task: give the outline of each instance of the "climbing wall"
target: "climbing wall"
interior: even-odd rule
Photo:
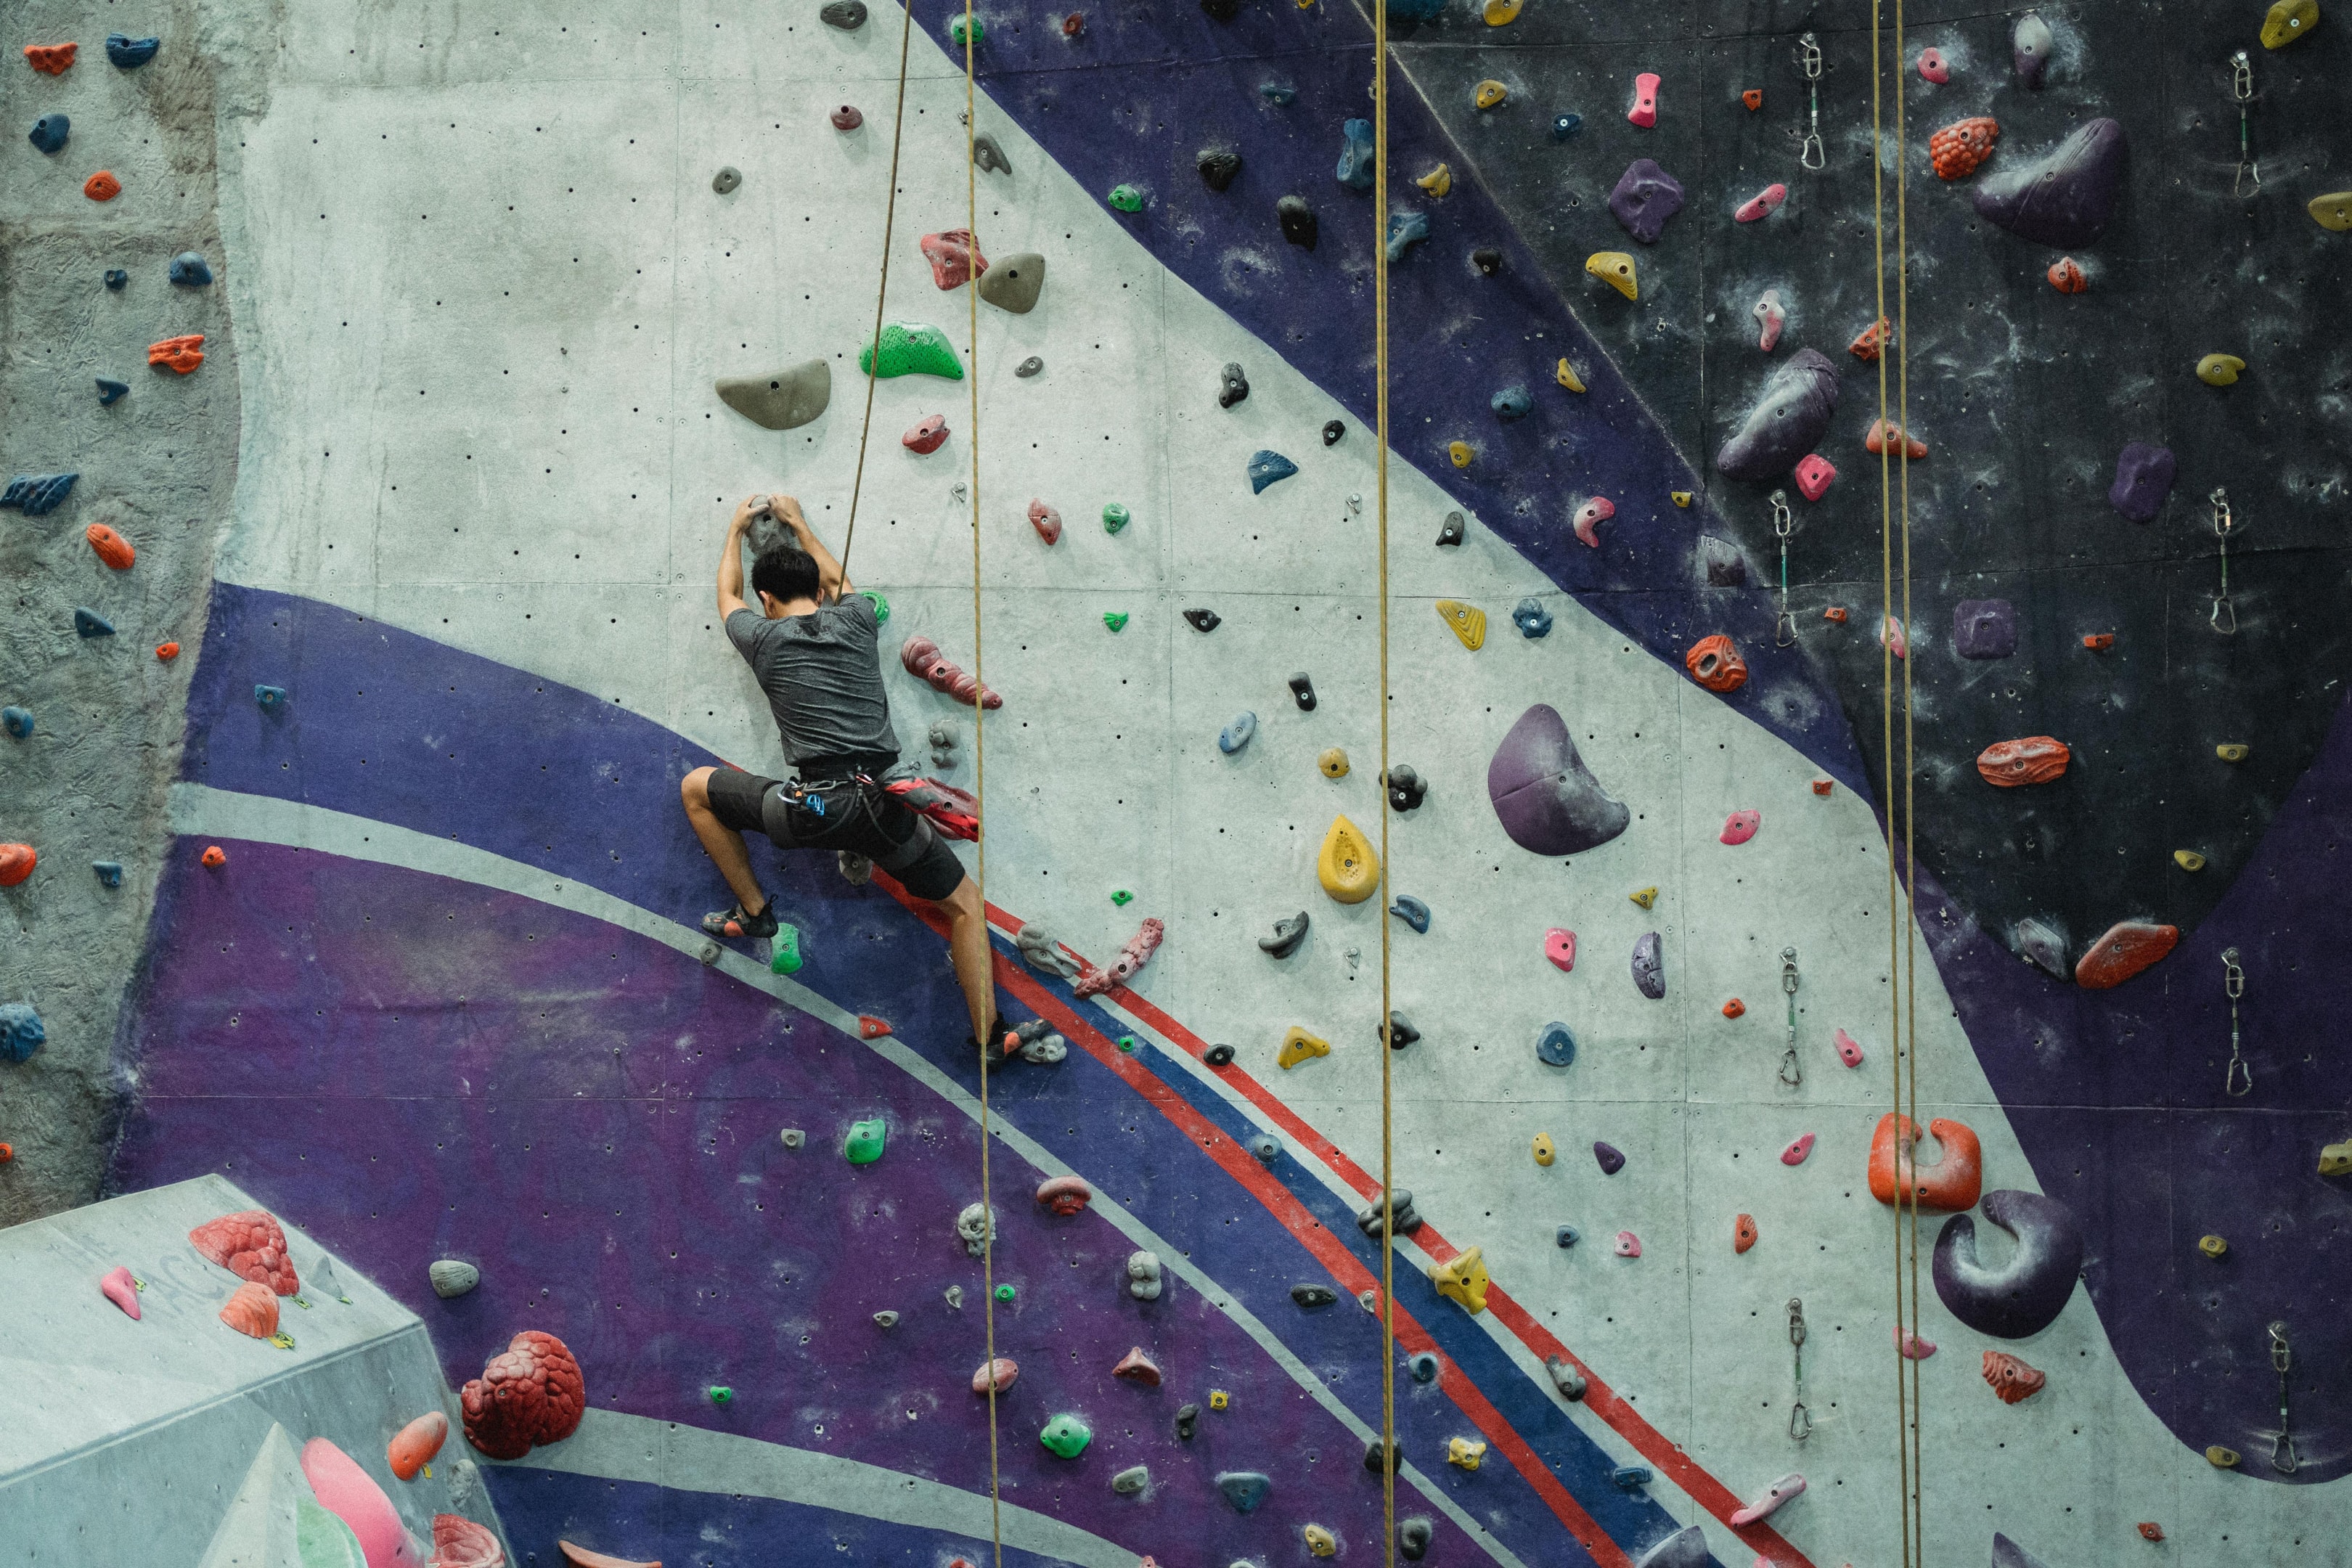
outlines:
[[[1015,1560],[1130,1565],[1381,1556],[1380,1254],[1356,1216],[1379,1195],[1382,966],[1415,1039],[1391,1056],[1395,1180],[1423,1222],[1396,1248],[1398,1514],[1429,1562],[1883,1563],[1900,1557],[1893,1211],[1872,1196],[1902,1006],[1939,1191],[1973,1208],[1992,1279],[1932,1284],[1919,1315],[1924,1535],[1938,1556],[1983,1557],[1997,1531],[2052,1565],[2178,1558],[2331,1561],[2347,1463],[2329,878],[2351,736],[2326,616],[2342,502],[2339,367],[2297,317],[2342,291],[2340,237],[2301,211],[2326,189],[2342,33],[2264,50],[2262,11],[2045,10],[2037,91],[2010,60],[2013,15],[1932,22],[1906,39],[1912,600],[1920,857],[1907,931],[1885,847],[1875,369],[1846,348],[1873,319],[1868,16],[1863,9],[1542,1],[1402,23],[1390,74],[1391,204],[1427,223],[1393,267],[1388,596],[1372,444],[1370,172],[1351,182],[1344,122],[1369,113],[1368,19],[1344,4],[1086,14],[982,8],[982,248],[1043,259],[1025,313],[939,288],[920,237],[967,223],[962,56],[950,11],[914,12],[884,315],[940,330],[960,377],[876,381],[869,440],[856,351],[873,331],[902,14],[212,7],[165,34],[217,79],[220,237],[211,297],[236,341],[200,372],[236,382],[234,467],[208,590],[173,601],[175,751],[124,763],[156,794],[155,889],[123,1017],[110,1183],[226,1174],[418,1314],[456,1389],[524,1331],[557,1335],[585,1385],[572,1435],[477,1456],[520,1558],[553,1563],[558,1540],[636,1562]],[[716,627],[709,581],[741,496],[796,493],[888,612],[884,669],[904,754],[977,789],[975,717],[887,656],[926,636],[1005,698],[986,718],[987,887],[1005,1014],[1067,1044],[982,1083],[934,916],[824,860],[759,858],[803,967],[778,975],[750,943],[708,952],[696,921],[727,900],[677,804],[692,767],[782,765],[759,693]],[[1965,114],[2005,127],[1979,181],[2112,114],[2130,147],[2114,217],[2070,250],[2090,287],[2052,287],[2057,255],[1982,218],[1921,152]],[[1843,471],[1817,500],[1719,458],[1769,375],[1802,348],[1841,389],[1806,447]],[[1147,917],[1166,939],[1139,973],[1100,996],[1023,951],[1032,922],[1107,966]],[[1410,920],[1325,890],[1335,828],[1382,855]],[[2110,988],[2074,984],[2111,926],[2172,924],[2178,945]],[[2104,500],[2128,442],[2173,449],[2177,479],[2149,521]],[[2049,733],[2071,748],[2055,782],[2002,789],[1978,770],[1989,746]],[[2231,195],[2232,47],[2252,49],[2260,194]],[[830,399],[814,419],[775,431],[744,417],[718,384],[807,386]],[[2210,630],[2208,489],[2226,489],[2239,632]],[[1638,157],[1685,201],[1646,244],[1609,195]],[[43,594],[90,512],[100,455],[37,539]],[[68,73],[11,85],[81,114],[95,33]],[[1426,794],[1384,817],[1381,773],[1383,624],[1390,762]],[[1822,168],[1806,167],[1805,30],[1822,59]],[[68,610],[11,634],[80,656]],[[1791,511],[1785,637],[1769,494]],[[1768,356],[1749,307],[1776,289],[1787,318]],[[985,1264],[957,1219],[983,1200],[997,1216]],[[999,1355],[992,1442],[984,1384],[991,1283]],[[1060,1214],[1036,1194],[1076,1175],[1092,1196]]]

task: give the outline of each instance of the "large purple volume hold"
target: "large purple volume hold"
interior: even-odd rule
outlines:
[[[1591,849],[1621,835],[1631,821],[1629,808],[1607,794],[1583,764],[1562,717],[1547,703],[1531,706],[1510,729],[1491,760],[1487,778],[1490,800],[1506,832],[1521,847],[1544,856],[1570,855]]]
[[[2176,457],[2168,447],[2138,442],[2127,443],[2117,458],[2116,477],[2108,497],[2111,506],[2126,519],[2142,524],[2152,521],[2163,506],[2176,479]]]
[[[1639,243],[1656,243],[1666,222],[1677,214],[1685,203],[1684,187],[1652,159],[1641,158],[1631,163],[1612,192],[1608,205],[1612,215]]]
[[[2101,118],[2086,122],[2038,161],[1981,181],[1972,199],[1979,216],[2023,239],[2055,247],[2073,248],[2089,246],[2100,237],[2114,216],[2127,158],[2124,129],[2113,119]]]
[[[1715,465],[1727,479],[1760,483],[1780,478],[1818,445],[1827,431],[1840,395],[1836,368],[1822,353],[1809,348],[1801,349],[1766,383],[1763,392],[1738,430],[1718,451]]]
[[[2067,1205],[2042,1194],[2016,1190],[1997,1190],[1984,1194],[1980,1206],[1986,1221],[2012,1234],[2017,1244],[2010,1259],[1997,1268],[1979,1263],[1973,1218],[1963,1213],[1948,1221],[1937,1238],[1933,1257],[1933,1279],[1938,1298],[1958,1321],[1980,1332],[2003,1339],[2025,1339],[2055,1321],[2071,1297],[2084,1261],[2084,1238],[2079,1223]]]

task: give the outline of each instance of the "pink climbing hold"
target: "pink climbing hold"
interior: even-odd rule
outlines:
[[[1657,73],[1643,72],[1635,77],[1633,101],[1625,118],[1634,125],[1644,128],[1654,127],[1657,118],[1657,95],[1661,79]]]
[[[1908,647],[1907,634],[1903,624],[1899,618],[1888,614],[1883,619],[1879,640],[1896,658],[1907,658]]]
[[[1949,74],[1947,61],[1938,48],[1928,47],[1922,50],[1916,60],[1916,68],[1920,77],[1927,81],[1940,85],[1948,82]]]
[[[1837,470],[1828,460],[1817,454],[1810,454],[1798,462],[1794,470],[1794,477],[1801,493],[1810,501],[1818,501],[1830,487],[1837,476]]]
[[[1642,1257],[1642,1245],[1637,1236],[1629,1230],[1622,1230],[1616,1234],[1613,1242],[1613,1250],[1616,1256],[1632,1258]]]
[[[1785,1503],[1806,1490],[1806,1480],[1801,1473],[1790,1473],[1773,1482],[1763,1494],[1730,1515],[1728,1523],[1736,1528],[1754,1523],[1770,1515]]]
[[[1112,1375],[1147,1386],[1157,1387],[1162,1384],[1162,1372],[1140,1346],[1132,1348],[1112,1369]]]
[[[1774,183],[1738,207],[1734,214],[1736,221],[1743,224],[1757,222],[1775,212],[1784,204],[1788,192],[1784,184]]]
[[[1056,509],[1047,505],[1040,500],[1033,498],[1027,509],[1027,516],[1034,528],[1048,546],[1057,544],[1063,534],[1063,522]]]
[[[1894,1343],[1903,1357],[1916,1361],[1924,1360],[1935,1354],[1937,1349],[1936,1343],[1911,1331],[1898,1328],[1894,1331]]]
[[[1802,1134],[1784,1148],[1780,1157],[1782,1163],[1790,1166],[1801,1164],[1807,1158],[1815,1143],[1816,1136],[1813,1132],[1809,1131]]]
[[[1835,1030],[1834,1040],[1836,1051],[1845,1067],[1852,1068],[1861,1066],[1864,1058],[1864,1047],[1842,1028]]]
[[[1786,322],[1786,311],[1777,289],[1765,291],[1750,311],[1759,324],[1759,347],[1762,352],[1770,353],[1777,345]]]
[[[989,262],[979,251],[972,233],[963,228],[921,236],[919,247],[931,267],[935,286],[944,291],[961,286],[987,270]]]
[[[1164,922],[1157,918],[1146,918],[1137,934],[1125,944],[1118,957],[1108,968],[1089,971],[1080,976],[1072,988],[1078,998],[1097,995],[1123,984],[1142,968],[1161,942],[1164,934]]]
[[[100,1286],[102,1293],[133,1321],[139,1321],[142,1316],[135,1280],[127,1267],[118,1266],[100,1278]]]
[[[1598,549],[1600,542],[1596,531],[1596,525],[1615,516],[1614,503],[1604,497],[1593,496],[1581,505],[1574,515],[1572,526],[1577,538],[1589,547]]]
[[[1094,1195],[1093,1188],[1083,1177],[1073,1174],[1047,1179],[1037,1187],[1034,1194],[1036,1202],[1059,1216],[1076,1215],[1086,1208]]]
[[[415,1546],[394,1505],[380,1486],[361,1466],[328,1439],[315,1436],[303,1446],[299,1460],[304,1476],[320,1506],[342,1521],[357,1540],[369,1568],[422,1568]]]
[[[433,1554],[426,1568],[506,1568],[506,1558],[495,1534],[482,1525],[457,1514],[438,1513],[433,1519]]]
[[[908,671],[959,702],[968,704],[977,701],[981,707],[992,710],[1003,706],[1002,696],[980,685],[978,679],[944,658],[930,638],[918,634],[909,637],[902,647],[901,662]]]
[[[1577,939],[1574,932],[1555,927],[1547,932],[1544,944],[1545,957],[1563,973],[1572,971],[1575,963]]]
[[[249,1210],[220,1216],[188,1233],[188,1239],[202,1257],[245,1279],[268,1286],[278,1296],[290,1297],[299,1293],[298,1275],[288,1255],[285,1237],[277,1221],[264,1211]]]
[[[1727,846],[1743,845],[1754,837],[1760,825],[1760,812],[1752,808],[1734,811],[1727,816],[1719,837],[1719,842]]]
[[[1017,1362],[1008,1357],[997,1357],[992,1362],[984,1363],[975,1370],[971,1381],[971,1392],[977,1395],[987,1394],[993,1384],[994,1392],[1001,1394],[1009,1390],[1020,1375]]]
[[[944,444],[950,433],[944,415],[933,415],[925,417],[902,435],[902,445],[918,455],[929,455]]]

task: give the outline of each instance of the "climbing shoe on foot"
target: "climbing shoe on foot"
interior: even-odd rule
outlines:
[[[746,915],[740,902],[726,911],[717,911],[704,915],[701,924],[705,933],[716,937],[740,938],[765,938],[774,936],[779,924],[772,901],[768,901],[757,916]]]

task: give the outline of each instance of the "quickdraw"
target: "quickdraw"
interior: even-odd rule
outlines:
[[[2211,628],[2221,635],[2233,636],[2238,628],[2228,581],[2228,544],[2236,524],[2223,489],[2217,487],[2209,497],[2212,509],[2212,528],[2219,540],[2220,585],[2209,620]]]
[[[1818,171],[1825,166],[1825,154],[1819,131],[1819,81],[1822,72],[1822,56],[1814,34],[1808,32],[1801,36],[1799,59],[1809,83],[1810,98],[1810,127],[1801,144],[1801,165],[1811,171]]]
[[[1796,643],[1796,624],[1789,606],[1789,542],[1792,528],[1792,513],[1787,502],[1785,491],[1777,489],[1769,497],[1772,510],[1772,526],[1780,548],[1780,584],[1775,632],[1775,647],[1787,647]]]
[[[2231,1056],[2225,1070],[2225,1093],[2232,1097],[2242,1097],[2252,1090],[2251,1068],[2242,1056],[2239,1001],[2243,990],[2244,973],[2238,962],[2239,951],[2233,947],[2224,951],[2221,956],[2225,967],[2225,992],[2231,1002]]]
[[[1794,1399],[1789,1423],[1789,1434],[1795,1441],[1803,1442],[1811,1436],[1812,1422],[1804,1396],[1802,1372],[1802,1347],[1808,1335],[1801,1299],[1790,1297],[1787,1305],[1789,1339],[1791,1345],[1794,1373]]]
[[[2232,95],[2240,109],[2241,131],[2241,148],[2236,177],[2233,183],[2233,195],[2250,197],[2258,194],[2262,184],[2258,163],[2251,151],[2250,108],[2254,93],[2249,53],[2242,49],[2232,56]],[[2252,185],[2247,188],[2246,182],[2251,174]]]
[[[1780,1083],[1793,1088],[1802,1084],[1802,1072],[1797,1047],[1797,1011],[1795,998],[1800,983],[1795,949],[1789,947],[1781,950],[1782,969],[1781,984],[1787,998],[1786,1049],[1779,1074]]]

